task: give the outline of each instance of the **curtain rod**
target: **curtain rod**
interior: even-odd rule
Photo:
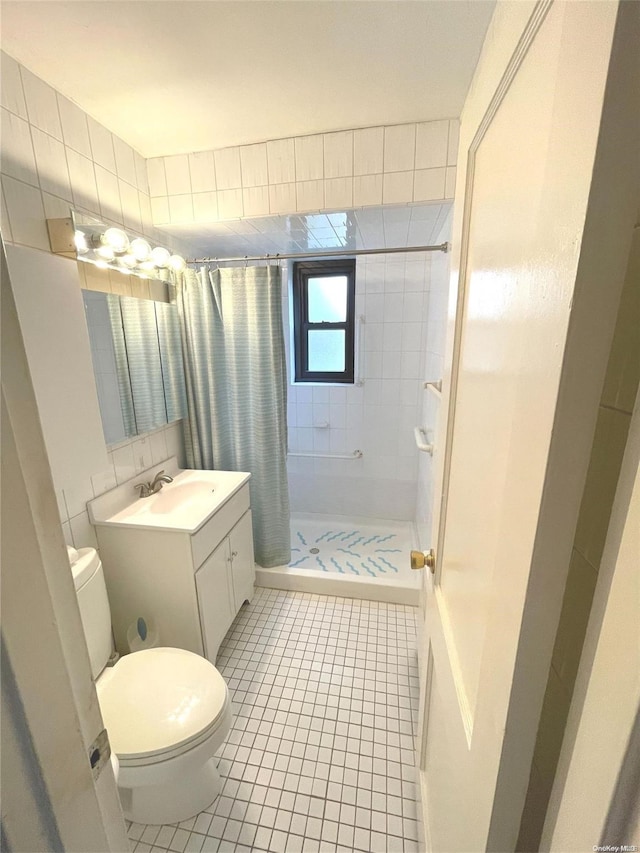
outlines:
[[[364,249],[325,251],[293,253],[277,253],[258,256],[224,257],[211,257],[188,260],[186,264],[198,264],[236,262],[263,261],[307,258],[311,259],[345,257],[351,257],[359,255],[388,254],[414,252],[430,252],[434,251],[449,252],[449,242],[444,242],[437,245],[416,246],[374,249]]]

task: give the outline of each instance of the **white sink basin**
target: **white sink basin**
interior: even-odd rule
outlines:
[[[249,478],[250,474],[242,472],[183,470],[173,474],[174,482],[164,485],[160,491],[146,498],[134,498],[122,508],[115,511],[113,505],[101,506],[97,499],[90,506],[93,523],[99,525],[131,526],[193,532],[208,520]],[[142,477],[140,481],[145,481],[147,477]]]
[[[141,499],[129,508],[130,512],[140,514],[150,513],[157,514],[168,514],[173,512],[186,510],[190,506],[202,502],[211,501],[211,495],[215,494],[215,486],[205,480],[195,479],[183,482],[177,481],[165,485],[162,490],[147,498]]]

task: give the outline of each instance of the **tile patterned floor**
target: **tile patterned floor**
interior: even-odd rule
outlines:
[[[257,588],[253,602],[243,608],[222,645],[217,664],[231,690],[234,709],[234,727],[219,754],[224,786],[221,796],[207,811],[176,826],[129,825],[129,834],[135,853],[222,851],[271,851],[277,853],[411,853],[418,850],[414,774],[414,737],[418,695],[414,608],[404,606]]]

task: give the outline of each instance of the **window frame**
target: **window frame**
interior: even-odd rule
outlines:
[[[293,312],[293,325],[295,376],[295,383],[354,384],[355,378],[355,283],[356,263],[355,259],[294,261],[292,278]],[[347,295],[346,318],[345,322],[334,322],[311,323],[308,319],[308,278],[343,275],[347,277]],[[308,332],[317,331],[345,330],[345,370],[340,372],[320,371],[309,371],[308,366]]]

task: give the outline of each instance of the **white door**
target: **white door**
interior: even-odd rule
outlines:
[[[229,537],[225,538],[197,571],[195,576],[201,627],[203,635],[205,654],[208,660],[215,664],[219,648],[229,626],[232,622],[235,614],[233,603],[233,590],[231,580],[231,559]]]
[[[239,610],[244,602],[252,599],[254,591],[255,575],[255,569],[251,511],[249,509],[233,528],[229,536],[232,561],[232,576],[235,606],[234,615]]]
[[[419,742],[420,781],[428,849],[438,851],[514,850],[573,532],[619,292],[614,282],[609,293],[578,268],[593,184],[594,162],[618,4],[542,2],[498,5],[462,116],[452,260],[451,328],[439,434],[445,438],[436,467],[436,493],[443,496],[434,528],[436,571],[427,595]],[[584,329],[596,327],[600,313],[601,334],[588,340]]]

